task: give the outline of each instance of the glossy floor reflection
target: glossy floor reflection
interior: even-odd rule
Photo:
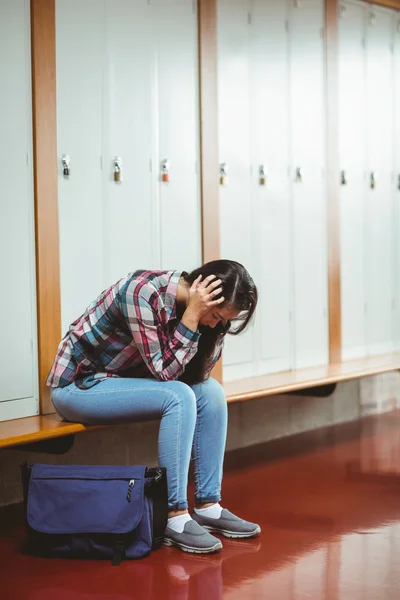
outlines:
[[[224,482],[224,504],[232,510],[260,523],[263,529],[262,537],[256,540],[237,542],[226,540],[221,554],[208,557],[186,555],[174,549],[161,549],[143,561],[123,563],[118,569],[105,562],[49,560],[27,557],[19,552],[23,534],[22,528],[9,528],[2,536],[0,542],[0,599],[5,600],[126,600],[130,599],[145,600],[161,599],[172,600],[394,600],[400,597],[400,412],[387,415],[270,444],[247,453],[239,452],[227,457],[227,470]]]

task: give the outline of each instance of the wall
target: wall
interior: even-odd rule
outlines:
[[[338,385],[334,394],[326,398],[314,398],[290,396],[277,396],[229,405],[229,421],[227,449],[232,450],[317,428],[359,419],[360,412],[359,390],[361,385],[357,380]],[[22,498],[19,474],[19,465],[26,460],[30,462],[70,463],[141,464],[154,465],[157,461],[157,442],[158,422],[144,422],[81,434],[76,436],[74,445],[70,452],[63,456],[44,455],[13,450],[4,450],[0,452],[0,506],[19,502]]]

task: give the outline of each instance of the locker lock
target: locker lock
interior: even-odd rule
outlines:
[[[166,183],[169,182],[169,175],[170,167],[170,163],[168,159],[166,159],[162,161],[161,166],[161,175],[162,181]]]
[[[377,175],[376,173],[372,171],[370,174],[370,187],[371,189],[375,189],[376,187],[377,179]]]
[[[123,178],[122,177],[122,158],[118,156],[116,157],[115,157],[113,162],[114,166],[114,181],[118,183],[122,182]]]
[[[347,175],[345,170],[342,170],[341,173],[341,185],[347,185],[348,181],[347,180]]]
[[[228,170],[227,163],[221,163],[220,166],[220,185],[227,185],[228,181]]]
[[[69,177],[70,175],[70,156],[66,154],[63,154],[61,160],[62,164],[62,168],[64,177]]]
[[[369,15],[369,23],[371,26],[375,26],[377,17],[376,18],[376,14],[373,12],[372,11]]]
[[[304,174],[303,170],[301,167],[297,167],[296,170],[296,174],[295,178],[296,182],[301,183],[303,182]]]
[[[267,170],[265,166],[263,164],[259,166],[259,181],[260,185],[266,185],[267,181]]]

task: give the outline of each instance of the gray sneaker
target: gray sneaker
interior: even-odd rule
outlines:
[[[226,509],[223,509],[219,519],[209,518],[196,513],[192,515],[193,520],[194,520],[205,529],[212,532],[217,533],[229,538],[248,538],[257,536],[261,533],[261,529],[259,525],[246,521],[236,516]]]
[[[200,554],[212,553],[222,549],[222,544],[220,540],[209,533],[194,520],[191,520],[185,523],[184,530],[182,533],[178,533],[167,526],[164,535],[163,546],[175,546],[186,552]]]

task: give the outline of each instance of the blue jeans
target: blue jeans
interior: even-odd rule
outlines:
[[[187,485],[189,465],[192,456],[194,467],[197,504],[218,502],[220,498],[224,455],[227,429],[227,407],[225,394],[221,385],[215,380],[211,378],[202,383],[190,386],[178,381],[165,382],[148,379],[109,378],[88,389],[80,389],[73,383],[66,387],[52,389],[52,399],[56,409],[62,417],[69,421],[95,425],[109,425],[161,418],[158,443],[159,466],[167,468],[169,506],[169,510],[180,510],[188,508],[187,497]]]

